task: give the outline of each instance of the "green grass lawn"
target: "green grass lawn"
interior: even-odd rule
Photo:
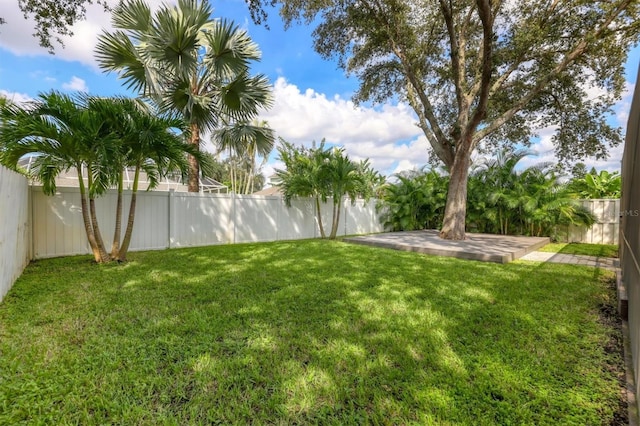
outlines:
[[[86,256],[32,262],[0,306],[0,424],[285,424],[466,424],[473,425],[518,424],[610,424],[619,409],[621,364],[617,344],[619,330],[602,316],[615,304],[610,275],[598,269],[567,265],[526,262],[503,265],[428,256],[328,241],[301,241],[131,253],[129,264],[97,266]]]
[[[592,256],[618,258],[618,245],[597,244],[575,243],[551,243],[538,250],[546,252],[560,253]]]

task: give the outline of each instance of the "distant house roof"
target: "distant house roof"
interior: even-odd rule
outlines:
[[[188,192],[188,186],[182,182],[182,178],[179,173],[173,173],[163,178],[153,189],[155,191],[168,191],[172,189],[177,192]],[[206,177],[201,177],[200,182],[200,187],[202,192],[213,193],[227,193],[229,188],[225,185],[213,179]],[[78,187],[78,176],[75,169],[70,169],[59,174],[56,178],[56,186],[61,187]],[[132,189],[135,169],[130,167],[124,168],[124,189]],[[28,156],[20,159],[18,165],[28,172],[32,166],[36,156]],[[140,171],[138,189],[141,191],[147,190],[149,183],[146,173]],[[83,175],[86,175],[86,171],[83,167]]]
[[[281,196],[283,195],[279,187],[273,186],[272,186],[253,193],[253,195],[257,195],[276,196]]]

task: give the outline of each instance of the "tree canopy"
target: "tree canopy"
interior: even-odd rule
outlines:
[[[261,74],[250,76],[250,65],[260,60],[261,52],[246,31],[231,21],[212,18],[213,10],[207,1],[199,0],[179,0],[175,6],[164,4],[154,12],[145,0],[128,0],[120,3],[112,12],[112,23],[115,30],[110,32],[104,31],[99,37],[95,50],[99,67],[108,72],[116,72],[127,87],[158,104],[163,112],[169,111],[180,114],[189,125],[190,143],[197,149],[200,145],[200,136],[202,132],[245,123],[255,119],[260,108],[268,107],[272,104],[271,90],[267,77]],[[190,157],[189,192],[199,192],[199,165],[196,159]]]
[[[38,39],[40,46],[48,49],[51,54],[54,50],[54,41],[64,46],[61,36],[68,36],[72,35],[71,26],[77,22],[86,18],[86,6],[92,4],[98,4],[103,6],[106,12],[109,8],[108,4],[106,0],[17,0],[20,9],[23,13],[25,19],[32,18],[35,20],[35,24],[33,36]],[[0,24],[6,23],[6,19],[0,16]]]
[[[553,141],[560,161],[570,161],[589,156],[606,157],[608,146],[621,143],[620,130],[606,122],[613,104],[621,95],[625,85],[623,68],[629,48],[638,41],[640,34],[640,6],[636,0],[534,0],[523,2],[496,0],[431,0],[420,2],[401,0],[248,0],[255,20],[264,19],[264,6],[281,5],[280,13],[288,24],[298,19],[310,23],[319,17],[319,24],[314,32],[314,47],[323,57],[337,59],[342,68],[358,77],[361,85],[353,98],[359,102],[382,102],[392,99],[405,101],[413,107],[419,124],[436,155],[451,173],[445,218],[441,234],[444,238],[464,239],[467,185],[471,154],[480,147],[527,145],[538,130],[549,126],[556,129]]]

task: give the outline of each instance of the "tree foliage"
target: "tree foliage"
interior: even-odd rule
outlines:
[[[337,235],[343,198],[348,198],[354,203],[358,196],[367,200],[374,195],[376,189],[384,180],[380,174],[373,169],[367,160],[356,162],[350,159],[342,147],[326,148],[324,140],[318,147],[307,148],[295,146],[281,139],[281,143],[278,148],[279,158],[285,165],[285,169],[276,169],[276,178],[283,193],[286,204],[291,207],[291,199],[298,197],[309,197],[314,199],[317,220],[322,239],[326,237],[322,221],[321,204],[331,199],[332,211],[332,223],[329,238],[334,240]]]
[[[523,2],[484,0],[432,0],[421,2],[401,0],[248,0],[256,18],[265,5],[281,5],[280,12],[287,23],[297,20],[311,22],[320,15],[319,24],[314,33],[315,49],[326,58],[337,58],[341,67],[358,77],[360,86],[353,99],[360,102],[396,99],[408,102],[417,114],[419,124],[436,155],[449,170],[450,179],[445,219],[441,233],[444,238],[463,239],[468,176],[472,152],[481,147],[521,144],[527,146],[537,129],[550,126],[558,128],[553,138],[558,157],[564,162],[588,156],[606,157],[607,146],[620,143],[620,131],[607,124],[607,116],[624,89],[623,67],[629,47],[638,42],[640,31],[640,6],[636,0],[534,0]]]
[[[99,66],[106,71],[118,73],[125,85],[158,104],[162,112],[171,111],[180,114],[189,125],[190,141],[194,148],[199,149],[201,132],[214,130],[233,125],[244,125],[256,117],[260,108],[269,107],[272,102],[270,85],[264,74],[250,75],[250,64],[259,60],[261,55],[260,50],[245,31],[232,22],[211,18],[213,10],[207,1],[199,0],[179,0],[176,6],[162,5],[154,14],[144,0],[126,0],[114,8],[112,16],[113,32],[102,32],[95,50]],[[189,177],[189,191],[195,192],[199,190],[199,163],[192,156]]]
[[[619,172],[609,172],[605,170],[598,172],[593,168],[589,173],[585,174],[581,177],[574,177],[569,183],[569,189],[579,197],[589,199],[620,198],[622,181]]]
[[[61,172],[74,169],[77,175],[83,221],[88,241],[96,262],[103,263],[112,260],[125,260],[133,229],[138,179],[141,170],[146,172],[153,187],[161,177],[174,170],[187,171],[186,153],[197,155],[173,130],[184,127],[183,122],[153,114],[134,100],[123,98],[100,98],[83,95],[72,96],[54,92],[40,94],[37,100],[24,106],[7,102],[0,110],[3,124],[0,130],[0,163],[14,170],[18,167],[18,162],[24,155],[37,155],[28,175],[42,183],[45,194],[52,195],[56,192],[56,178]],[[113,186],[119,187],[116,213],[116,225],[111,254],[107,253],[99,226],[95,200]],[[122,173],[125,166],[134,166],[135,176],[127,226],[122,245],[120,245],[120,221],[122,206]]]
[[[381,220],[386,229],[394,231],[405,231],[425,229],[435,229],[441,226],[445,207],[448,177],[440,173],[435,169],[427,169],[423,169],[406,172],[395,175],[397,182],[385,184],[381,196],[381,201],[378,205],[378,209],[381,213]]]
[[[77,22],[85,19],[87,5],[96,4],[103,6],[105,11],[109,10],[108,0],[17,0],[19,8],[23,13],[25,19],[34,18],[35,24],[33,36],[38,39],[39,45],[47,49],[50,53],[54,53],[54,41],[63,46],[62,36],[73,36],[71,28]],[[5,17],[0,17],[0,24],[6,23]],[[7,2],[13,0],[4,0]]]
[[[530,153],[524,150],[512,151],[499,151],[496,156],[476,163],[471,172],[469,182],[469,202],[466,226],[470,231],[484,233],[558,237],[568,225],[591,226],[595,219],[579,202],[567,184],[562,182],[550,164],[538,164],[519,171],[516,166],[520,160]],[[382,200],[381,208],[385,225],[394,230],[406,230],[438,228],[444,219],[444,208],[449,177],[432,169],[400,174],[396,183],[387,185]]]
[[[242,194],[249,194],[254,192],[256,187],[262,188],[264,181],[257,176],[261,176],[260,171],[266,162],[275,145],[275,139],[274,134],[265,121],[261,122],[255,120],[249,123],[238,123],[234,126],[226,127],[214,131],[212,140],[220,152],[228,152],[228,157],[226,163],[229,170],[229,181],[232,192]],[[258,158],[262,159],[258,165]]]

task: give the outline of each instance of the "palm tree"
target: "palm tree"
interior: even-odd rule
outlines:
[[[470,180],[478,180],[478,184],[470,185],[485,194],[479,197],[482,207],[482,216],[489,218],[491,223],[498,225],[494,231],[504,235],[509,234],[514,209],[518,207],[518,197],[514,194],[518,193],[519,177],[515,167],[519,161],[532,153],[526,150],[519,150],[513,151],[504,149],[497,152],[496,158],[486,159],[477,164],[470,174]]]
[[[287,168],[283,170],[276,169],[276,175],[286,203],[290,206],[292,197],[312,197],[316,204],[316,214],[322,239],[326,237],[322,222],[320,201],[326,202],[330,196],[332,200],[332,223],[329,238],[335,239],[337,234],[343,197],[348,196],[354,204],[356,199],[360,196],[367,199],[374,193],[373,187],[379,180],[371,169],[367,160],[360,163],[353,162],[342,148],[324,149],[324,139],[319,147],[308,149],[295,147],[291,144],[281,140],[282,144],[278,149],[280,154],[280,159]]]
[[[195,150],[199,149],[201,132],[214,130],[228,123],[245,123],[256,117],[259,109],[271,105],[270,87],[264,75],[249,76],[249,63],[260,60],[260,51],[245,31],[229,21],[211,19],[212,10],[207,1],[193,0],[179,0],[175,7],[164,4],[154,15],[143,0],[126,0],[113,9],[112,22],[115,31],[101,33],[95,50],[99,66],[104,70],[117,72],[124,81],[125,85],[157,103],[162,111],[172,111],[181,115],[189,126],[190,142]],[[199,191],[199,163],[196,157],[190,156],[189,191],[195,192]]]
[[[332,228],[328,239],[335,239],[337,234],[343,197],[348,196],[354,204],[359,194],[361,186],[365,185],[365,180],[359,169],[358,165],[350,159],[343,148],[333,148],[329,160],[325,165],[326,171],[325,171],[330,187],[329,192],[331,195],[333,203],[332,214]]]
[[[125,262],[133,230],[140,174],[142,171],[146,174],[149,184],[147,190],[155,188],[161,179],[169,173],[177,171],[186,176],[188,170],[187,153],[202,162],[202,156],[183,140],[182,134],[186,126],[182,119],[164,115],[159,115],[148,105],[141,101],[128,98],[108,99],[93,99],[91,106],[96,109],[102,107],[111,111],[110,120],[120,139],[119,152],[113,158],[116,171],[118,194],[116,208],[116,222],[111,252],[111,259]],[[126,230],[120,246],[124,169],[131,166],[134,170],[134,176]],[[114,104],[117,108],[108,108]]]
[[[23,107],[8,102],[2,109],[3,126],[0,135],[0,162],[9,168],[16,169],[18,160],[25,155],[32,154],[38,155],[30,172],[32,177],[42,183],[45,194],[52,195],[56,192],[55,178],[63,171],[73,169],[77,171],[83,221],[89,243],[96,262],[100,263],[109,261],[101,235],[95,208],[95,197],[102,194],[113,182],[113,170],[108,164],[117,151],[118,140],[116,135],[109,130],[108,121],[100,112],[89,108],[89,97],[85,95],[71,96],[52,91],[46,94],[40,94],[39,99]]]
[[[254,186],[254,182],[257,171],[261,166],[256,167],[257,157],[262,157],[264,163],[273,149],[275,142],[274,131],[268,127],[266,121],[259,122],[254,120],[250,123],[241,123],[231,126],[227,126],[214,132],[213,139],[219,151],[229,151],[229,166],[232,191],[236,193],[251,193]],[[238,166],[242,167],[244,179],[240,180]]]
[[[310,197],[315,201],[316,218],[322,239],[326,238],[321,212],[321,202],[327,202],[329,190],[325,170],[325,163],[329,161],[330,152],[324,148],[324,139],[318,148],[306,149],[302,147],[298,148],[280,138],[281,144],[278,148],[279,158],[285,165],[285,169],[276,169],[276,178],[279,186],[282,191],[286,205],[290,207],[292,199],[296,197]]]

